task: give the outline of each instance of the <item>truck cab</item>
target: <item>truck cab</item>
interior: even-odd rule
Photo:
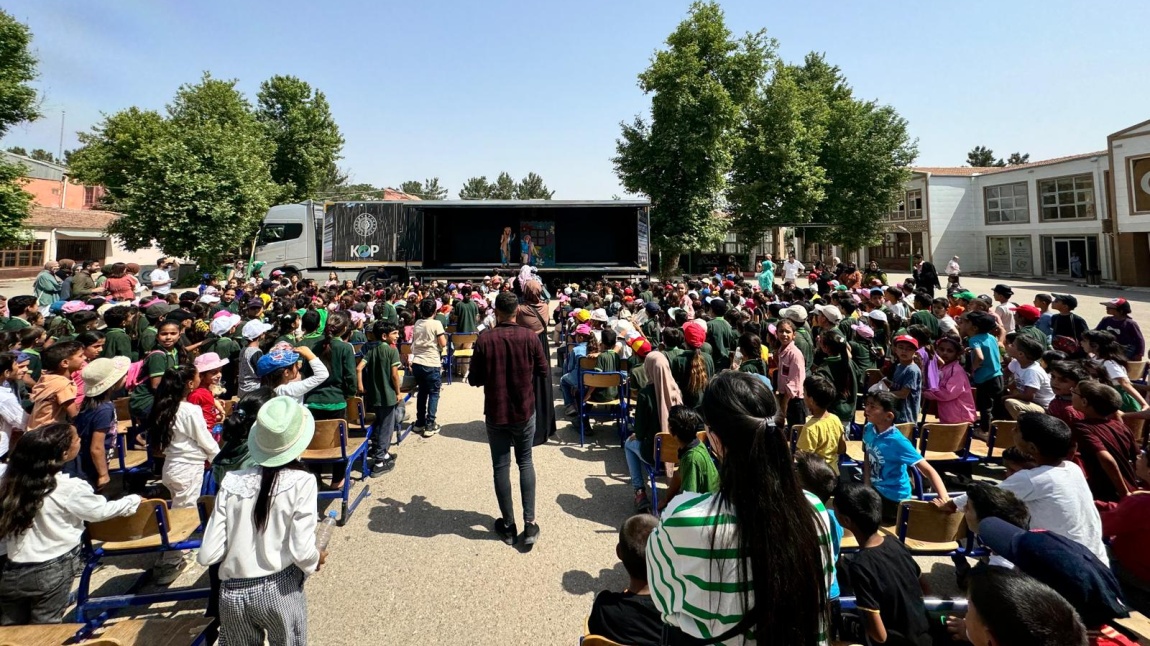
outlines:
[[[323,215],[322,206],[311,202],[273,206],[267,213],[258,234],[253,260],[264,262],[269,269],[282,269],[287,272],[303,273],[306,268],[318,267],[318,240],[317,231],[321,229]]]

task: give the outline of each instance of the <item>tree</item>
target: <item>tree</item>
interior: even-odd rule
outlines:
[[[15,124],[38,119],[40,115],[38,97],[31,83],[37,77],[36,62],[30,47],[32,37],[29,29],[4,11],[0,9],[0,138]],[[9,163],[0,160],[0,247],[9,247],[23,242],[28,236],[22,225],[31,211],[33,196],[22,189],[25,171],[22,165]]]
[[[269,163],[275,148],[248,101],[236,89],[236,81],[216,79],[206,72],[198,84],[181,86],[164,115],[132,108],[108,117],[80,138],[84,146],[74,154],[72,171],[79,181],[106,186],[105,203],[125,215],[108,227],[130,251],[157,244],[165,254],[195,259],[203,266],[214,269],[225,262],[230,251],[253,236],[266,210],[282,189],[271,178]]]
[[[514,192],[514,199],[525,200],[536,199],[551,200],[555,192],[548,189],[540,176],[533,172],[529,172],[515,187]]]
[[[410,195],[420,196],[423,187],[422,183],[417,180],[410,180],[402,182],[399,186],[399,190]]]
[[[1006,161],[1006,166],[1015,166],[1029,163],[1030,154],[1022,154],[1018,152],[1015,152],[1010,155]]]
[[[25,148],[13,146],[6,149],[7,152],[18,155],[28,157],[28,152]]]
[[[403,182],[400,186],[400,190],[404,192],[418,197],[424,200],[442,200],[447,196],[448,190],[440,185],[438,176],[430,179],[426,179],[421,183],[416,180],[411,180]]]
[[[487,199],[502,200],[509,200],[514,199],[516,184],[509,173],[505,172],[501,172],[495,181],[490,185]]]
[[[58,163],[56,159],[52,153],[44,149],[37,148],[31,151],[28,156],[32,159],[39,161],[50,163]]]
[[[315,196],[330,179],[330,170],[340,155],[344,140],[332,115],[325,95],[295,76],[274,76],[262,83],[257,98],[256,117],[275,147],[270,166],[272,179],[282,188],[278,199],[290,202],[301,201]]]
[[[671,273],[677,267],[679,255],[685,250],[711,247],[726,230],[726,222],[714,214],[722,208],[727,176],[732,166],[733,153],[739,143],[735,127],[742,121],[742,107],[751,99],[776,46],[762,31],[735,39],[727,28],[722,10],[716,2],[698,2],[691,5],[688,16],[667,39],[667,48],[656,52],[649,67],[639,75],[639,87],[653,98],[648,119],[638,115],[632,123],[620,123],[622,130],[612,162],[626,192],[645,195],[652,201],[651,218],[652,243],[662,252],[663,273]]]
[[[996,159],[992,150],[984,146],[975,146],[968,154],[967,159],[967,164],[972,167],[1003,167],[1008,163],[1001,159]]]
[[[489,199],[491,186],[487,181],[485,176],[468,178],[459,192],[459,198],[463,200],[480,200]]]

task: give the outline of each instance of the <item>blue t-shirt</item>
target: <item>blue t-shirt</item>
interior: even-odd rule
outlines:
[[[922,388],[922,373],[918,366],[913,363],[906,365],[900,363],[894,368],[891,391],[898,391],[908,387],[911,391],[906,398],[898,401],[895,423],[917,423],[919,417],[920,399]]]
[[[81,440],[81,449],[78,457],[80,476],[92,483],[96,483],[97,475],[91,456],[91,444],[93,432],[112,430],[106,434],[104,439],[105,451],[110,450],[115,447],[117,422],[114,402],[106,401],[93,408],[81,410],[75,418],[74,423],[77,433]]]
[[[976,349],[982,349],[983,361],[979,368],[973,372],[972,380],[975,385],[983,383],[1002,375],[1001,364],[997,340],[988,333],[981,333],[970,338],[968,344],[972,351]]]
[[[830,522],[830,535],[832,550],[833,562],[837,571],[837,564],[839,560],[841,549],[841,543],[844,533],[842,526],[838,521],[834,510],[828,507],[827,511]],[[837,572],[831,579],[831,585],[828,592],[829,599],[834,599],[840,597],[840,589],[837,579]]]
[[[866,458],[870,468],[870,479],[872,485],[880,495],[889,500],[899,501],[911,498],[912,488],[907,468],[924,459],[913,445],[895,426],[878,433],[872,423],[868,423],[864,430],[863,441],[866,451]]]

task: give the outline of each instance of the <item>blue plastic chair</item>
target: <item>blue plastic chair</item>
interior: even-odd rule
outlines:
[[[616,371],[612,372],[582,371],[580,375],[578,407],[580,446],[585,444],[585,428],[592,418],[614,419],[618,424],[618,432],[621,446],[629,433],[629,398],[627,377],[626,373]],[[619,388],[615,399],[609,402],[596,402],[588,401],[588,388],[612,388]]]

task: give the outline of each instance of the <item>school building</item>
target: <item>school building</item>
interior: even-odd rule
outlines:
[[[161,252],[151,247],[133,252],[122,247],[114,236],[108,235],[104,230],[121,215],[95,208],[104,192],[103,187],[78,184],[71,179],[65,166],[0,151],[5,161],[20,164],[25,170],[23,190],[33,195],[33,209],[23,224],[32,236],[28,243],[17,247],[0,249],[0,278],[17,278],[37,275],[47,260],[71,259],[78,261],[93,259],[106,264],[114,262],[135,262],[144,267],[153,267]]]
[[[863,260],[876,260],[884,269],[907,269],[913,254],[921,253],[942,272],[950,257],[958,255],[962,271],[1016,277],[1035,277],[1109,281],[1128,286],[1150,286],[1150,120],[1109,135],[1104,150],[1008,167],[915,167],[901,204],[885,218],[883,243],[862,251]]]

